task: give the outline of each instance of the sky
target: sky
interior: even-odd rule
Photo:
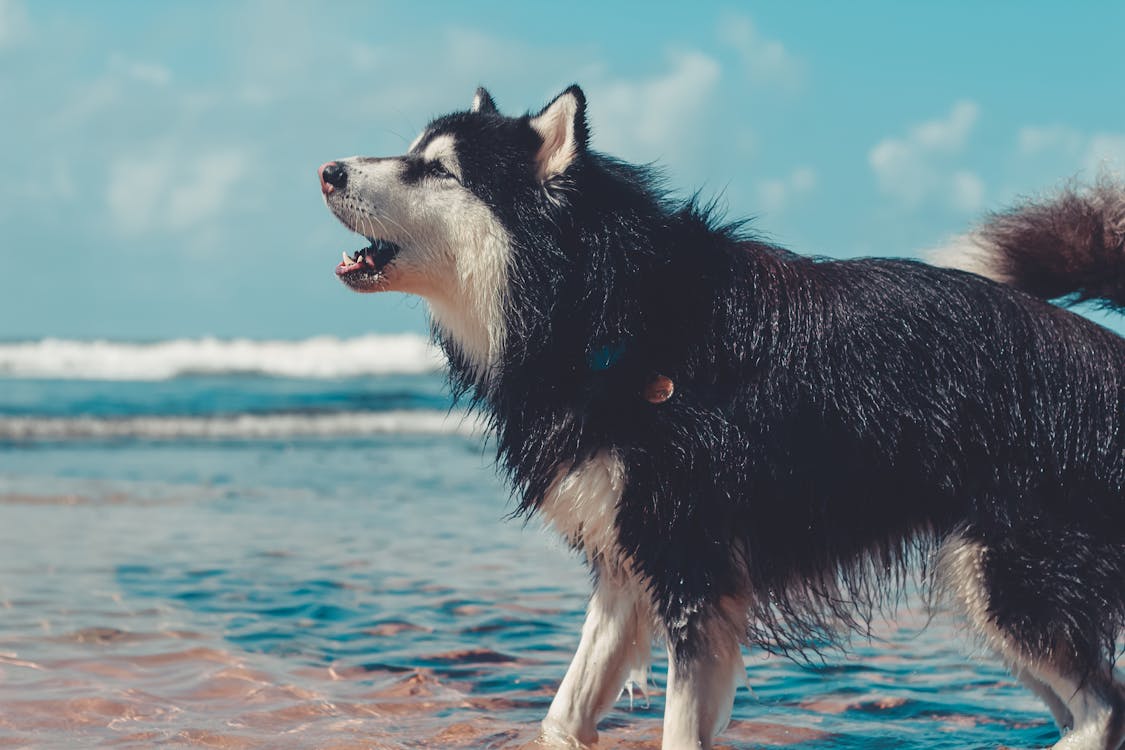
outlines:
[[[424,305],[403,295],[354,295],[332,273],[341,253],[365,244],[333,220],[321,201],[315,168],[332,157],[400,154],[431,117],[469,106],[476,85],[484,84],[507,114],[534,110],[575,81],[586,91],[594,148],[634,161],[660,163],[681,192],[717,196],[731,218],[754,216],[756,230],[797,252],[836,256],[915,255],[1013,202],[1104,171],[1125,173],[1125,60],[1120,39],[1125,13],[1122,2],[762,3],[742,4],[607,2],[528,3],[288,2],[0,2],[0,338],[155,339],[201,335],[283,338],[426,330]]]

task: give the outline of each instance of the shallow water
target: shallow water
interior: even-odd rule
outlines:
[[[503,519],[510,507],[479,438],[462,430],[380,431],[350,427],[331,437],[303,437],[301,432],[152,435],[140,428],[107,438],[68,432],[0,436],[0,747],[420,748],[424,747],[517,748],[531,741],[577,641],[589,582],[579,560],[539,527]],[[973,651],[944,616],[929,624],[915,611],[882,628],[880,639],[815,669],[747,652],[749,690],[740,690],[723,746],[737,748],[947,748],[1042,747],[1057,738],[1046,712],[992,660]],[[174,380],[158,384],[103,384],[24,381],[0,394],[0,418],[53,419],[187,418],[205,421],[233,415],[288,413],[315,420],[331,414],[406,410],[428,415],[449,406],[433,376],[413,380],[281,381],[262,378]],[[658,654],[648,705],[623,700],[602,726],[602,747],[658,747],[664,667]]]
[[[290,747],[515,747],[531,739],[576,642],[588,583],[579,562],[544,532],[502,519],[506,500],[476,440],[393,437],[278,445],[266,443],[113,446],[83,444],[9,448],[1,458],[0,589],[0,746],[35,747],[115,746]],[[966,649],[942,618],[920,632],[921,616],[907,616],[878,643],[860,645],[858,655],[815,670],[746,654],[753,694],[740,690],[727,743],[733,747],[980,747],[1045,745],[1055,736],[1042,711],[989,660],[966,658]],[[656,743],[661,697],[654,687],[650,706],[616,711],[605,723],[603,744]]]

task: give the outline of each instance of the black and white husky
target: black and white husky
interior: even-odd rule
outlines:
[[[482,88],[468,110],[434,120],[401,157],[339,159],[320,167],[321,187],[332,213],[371,244],[338,265],[337,276],[356,292],[402,291],[428,300],[435,335],[449,357],[453,386],[491,420],[500,461],[526,514],[539,513],[586,556],[595,581],[580,644],[543,724],[543,741],[564,745],[597,741],[596,723],[630,680],[642,682],[654,637],[665,642],[669,656],[663,748],[708,748],[729,719],[734,691],[745,678],[740,646],[750,644],[797,655],[838,643],[893,602],[920,563],[928,591],[946,594],[1021,681],[1042,697],[1065,735],[1056,748],[1117,750],[1125,740],[1125,686],[1114,677],[1115,642],[1125,626],[1125,338],[1042,300],[1102,300],[1106,306],[1125,306],[1125,188],[1110,181],[995,215],[962,241],[961,270],[891,259],[833,260],[798,256],[759,240],[743,224],[721,224],[708,207],[671,201],[650,171],[589,150],[583,92],[571,86],[537,114],[505,117]]]

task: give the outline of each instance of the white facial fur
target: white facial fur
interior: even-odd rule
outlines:
[[[327,192],[326,203],[347,226],[368,237],[390,240],[401,248],[384,277],[366,287],[352,286],[360,291],[398,290],[417,294],[428,300],[436,327],[463,352],[478,382],[487,381],[500,357],[506,333],[503,317],[511,239],[490,209],[459,183],[463,177],[455,136],[425,130],[410,144],[409,157],[440,163],[453,178],[427,174],[420,180],[403,181],[404,159],[368,159],[357,157],[341,160],[348,173],[347,186]],[[563,92],[528,123],[543,139],[536,156],[536,171],[545,185],[569,168],[585,144],[579,142],[579,127],[585,133],[582,94],[575,89]],[[473,111],[495,107],[482,89],[473,99]],[[550,189],[547,197],[556,200]]]
[[[403,181],[404,160],[355,157],[339,160],[348,172],[347,186],[326,197],[330,208],[349,228],[368,237],[390,240],[402,248],[394,260],[396,285],[392,289],[418,294],[429,302],[436,326],[459,346],[481,378],[486,377],[499,357],[504,338],[503,300],[507,285],[507,268],[511,239],[487,206],[459,183],[461,168],[457,158],[455,138],[441,134],[427,143],[421,156],[428,162],[439,161],[456,179],[425,175],[420,181]]]
[[[442,163],[459,181],[462,177],[460,164],[456,154],[455,141],[452,135],[444,134],[436,137],[427,143],[422,153],[422,157],[427,163],[436,161]]]

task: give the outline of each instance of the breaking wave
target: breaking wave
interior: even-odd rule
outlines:
[[[431,410],[402,410],[375,412],[293,413],[242,414],[203,416],[145,416],[110,418],[90,417],[0,417],[0,442],[45,442],[79,440],[264,440],[294,438],[321,438],[384,435],[431,435],[478,436],[484,433],[482,419],[466,413]]]
[[[32,378],[130,381],[164,380],[187,375],[260,375],[277,377],[322,379],[395,374],[422,374],[440,369],[443,361],[440,353],[427,338],[414,334],[381,334],[344,338],[321,336],[296,341],[204,338],[138,343],[102,340],[87,341],[55,339],[0,344],[0,376]]]

